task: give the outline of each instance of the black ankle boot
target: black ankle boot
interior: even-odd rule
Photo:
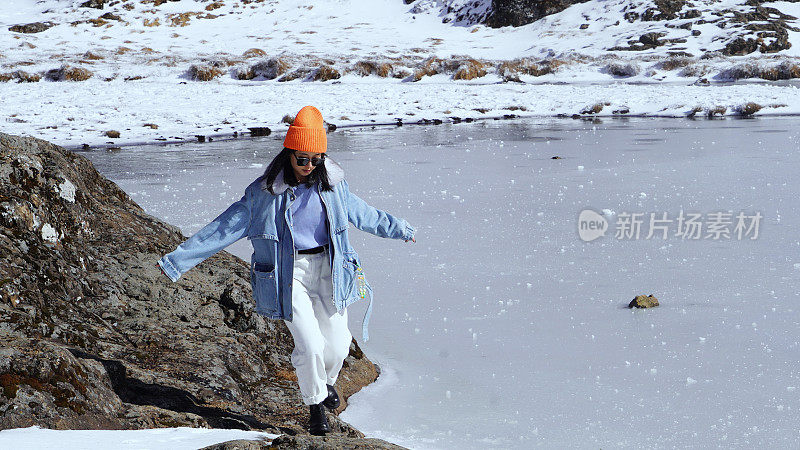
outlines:
[[[326,407],[332,411],[336,409],[340,406],[340,399],[336,391],[333,386],[328,384],[327,387],[328,397],[321,403]]]
[[[310,413],[309,430],[312,435],[323,436],[331,430],[327,420],[325,409],[322,402],[314,405],[310,405]]]

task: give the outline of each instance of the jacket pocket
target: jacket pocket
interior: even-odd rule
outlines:
[[[343,252],[343,276],[344,298],[348,299],[355,295],[356,281],[356,272],[360,264],[357,253],[351,251],[351,252]]]
[[[257,312],[266,315],[274,315],[279,311],[278,298],[278,289],[276,276],[273,264],[259,263],[254,263],[251,267],[251,284],[256,305]]]

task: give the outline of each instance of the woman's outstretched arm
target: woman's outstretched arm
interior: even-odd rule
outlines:
[[[380,237],[388,238],[401,239],[405,241],[414,240],[415,229],[403,219],[395,217],[381,210],[376,209],[368,204],[356,195],[349,191],[349,187],[346,181],[342,181],[347,197],[347,203],[348,219],[352,223],[359,229],[370,233]]]
[[[158,263],[164,272],[173,282],[178,280],[180,276],[204,260],[247,235],[251,215],[246,193],[241,199],[228,207],[225,211],[180,245],[172,252],[162,257]]]

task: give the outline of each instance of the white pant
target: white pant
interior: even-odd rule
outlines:
[[[332,283],[329,250],[314,254],[296,254],[293,275],[292,298],[292,321],[284,320],[294,339],[294,349],[291,355],[291,360],[295,370],[303,400],[306,405],[318,404],[327,397],[327,384],[333,385],[337,378],[343,362],[348,355],[352,337],[348,328],[346,309],[340,315],[334,306],[332,296]]]

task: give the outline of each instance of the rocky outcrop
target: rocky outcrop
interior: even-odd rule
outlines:
[[[784,13],[773,7],[765,7],[760,0],[748,0],[742,5],[736,5],[730,8],[720,8],[714,3],[705,3],[694,0],[650,0],[653,4],[642,13],[631,11],[624,13],[624,19],[632,23],[638,21],[649,22],[686,20],[678,25],[671,23],[664,23],[664,32],[650,32],[628,41],[628,46],[619,46],[607,49],[611,51],[637,51],[648,50],[665,45],[673,45],[669,50],[682,51],[687,47],[679,45],[686,43],[690,37],[695,37],[701,34],[700,30],[693,30],[693,26],[712,23],[721,29],[731,30],[726,38],[717,39],[722,47],[706,49],[708,53],[718,51],[727,56],[742,56],[758,51],[762,53],[776,53],[790,48],[789,31],[795,32],[800,29],[790,24],[797,18]],[[661,39],[666,33],[667,29],[676,27],[687,30],[685,38]]]
[[[360,439],[337,436],[327,436],[323,437],[313,436],[295,436],[281,435],[270,443],[264,441],[248,440],[234,440],[202,448],[201,450],[285,450],[293,449],[298,450],[399,450],[404,448],[381,440],[372,438]]]
[[[506,26],[512,26],[516,27],[529,24],[543,17],[560,12],[573,4],[583,3],[589,0],[492,0],[491,5],[491,10],[484,23],[488,26],[495,28]]]
[[[253,312],[248,264],[224,251],[201,263],[174,284],[160,272],[154,262],[187,238],[176,228],[148,215],[112,182],[102,177],[85,157],[41,140],[0,134],[0,388],[0,429],[36,425],[53,428],[132,428],[182,426],[255,429],[292,435],[306,434],[307,409],[302,403],[290,361],[292,339],[283,321],[271,321]],[[376,367],[363,355],[354,339],[336,388],[345,399],[377,377]],[[354,438],[364,436],[336,416],[329,415],[336,435]]]

